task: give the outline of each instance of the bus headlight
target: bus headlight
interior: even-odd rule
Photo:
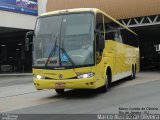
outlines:
[[[94,73],[87,73],[77,76],[78,79],[87,78],[93,77],[94,75]]]
[[[40,75],[35,75],[34,77],[37,79],[45,79],[45,77]]]

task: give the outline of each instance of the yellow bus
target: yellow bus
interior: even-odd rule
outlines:
[[[79,8],[75,9],[71,9],[55,11],[43,14],[38,17],[35,29],[33,33],[33,79],[36,90],[49,89],[54,89],[58,94],[62,94],[65,89],[96,89],[100,92],[106,92],[110,83],[121,79],[126,77],[130,77],[130,79],[135,79],[136,74],[139,70],[139,50],[138,45],[137,34],[128,28],[124,26],[113,18],[107,14],[100,10],[95,8]]]

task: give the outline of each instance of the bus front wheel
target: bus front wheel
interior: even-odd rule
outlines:
[[[64,89],[55,89],[56,93],[59,94],[63,94],[64,93]]]
[[[106,78],[105,85],[101,86],[103,87],[98,88],[98,92],[103,93],[107,92],[108,91],[108,87],[109,83],[111,83],[112,78],[111,71],[109,70],[107,70]]]

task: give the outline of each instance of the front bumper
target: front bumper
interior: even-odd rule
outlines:
[[[44,79],[39,79],[33,78],[34,84],[37,90],[44,89],[95,89],[96,87],[96,81],[95,77],[90,77],[92,78],[78,79],[70,79],[60,80]],[[65,85],[63,86],[59,86],[55,85],[58,83],[62,83]]]

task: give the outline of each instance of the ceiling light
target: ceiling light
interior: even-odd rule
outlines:
[[[5,47],[7,45],[2,45],[0,46]]]
[[[20,46],[23,44],[21,43],[17,44]]]

